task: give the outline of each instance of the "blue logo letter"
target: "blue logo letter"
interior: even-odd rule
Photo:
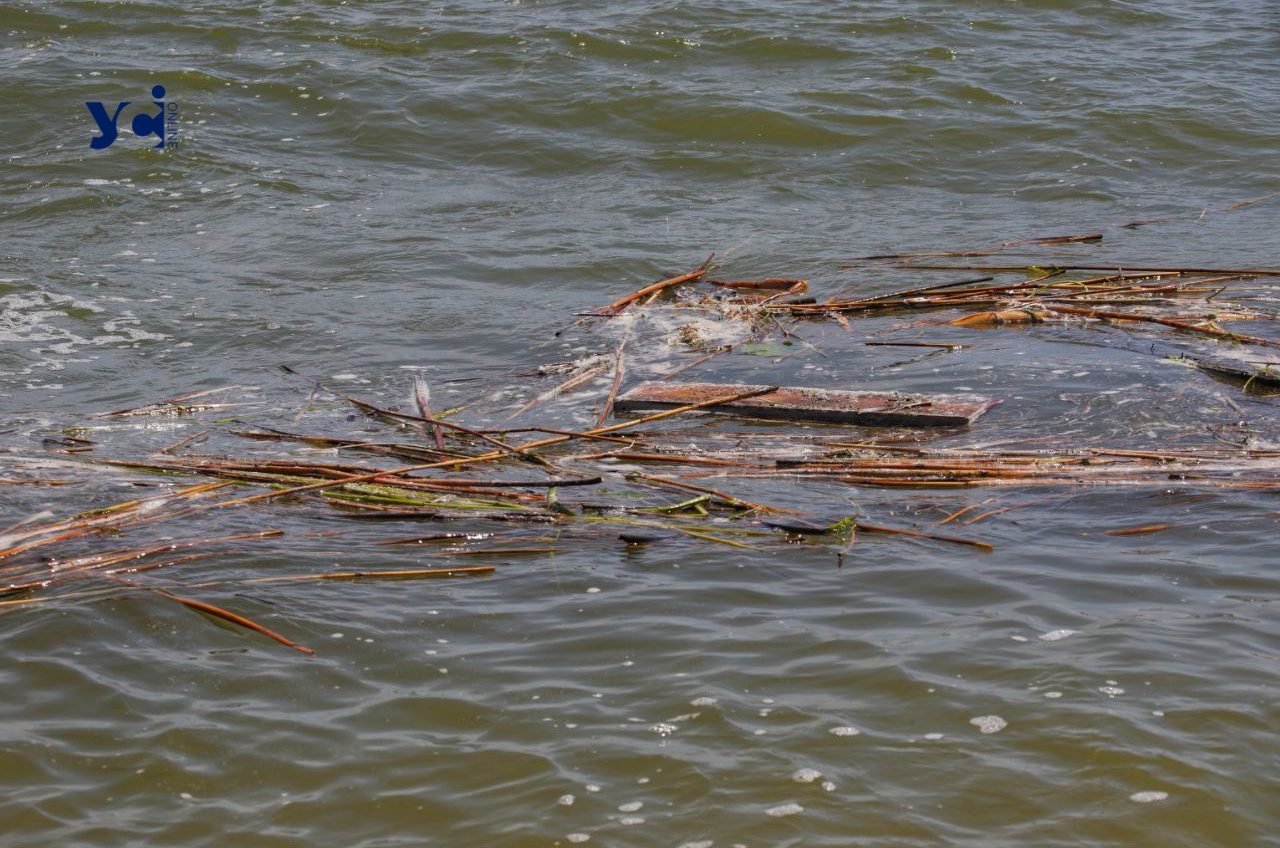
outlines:
[[[118,133],[116,124],[121,111],[128,105],[129,101],[119,102],[114,114],[108,117],[103,103],[98,101],[85,103],[102,134],[91,139],[90,146],[94,149],[104,149],[110,146],[116,140]]]
[[[154,134],[161,140],[153,147],[158,148],[165,148],[165,103],[162,99],[165,94],[165,88],[159,84],[152,88],[153,103],[159,107],[159,112],[153,116],[142,114],[137,115],[132,119],[131,129],[139,138]]]

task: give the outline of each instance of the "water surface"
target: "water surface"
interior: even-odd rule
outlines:
[[[1269,2],[967,2],[660,4],[515,3],[12,3],[0,11],[0,62],[7,96],[0,124],[0,444],[15,456],[41,455],[41,440],[102,411],[225,384],[252,425],[392,436],[275,369],[283,363],[387,404],[406,404],[412,373],[459,402],[517,384],[527,366],[613,348],[617,331],[553,336],[576,313],[717,253],[724,276],[807,276],[816,289],[876,292],[918,284],[911,276],[841,266],[850,257],[906,250],[985,247],[1009,239],[1101,229],[1104,242],[1063,252],[1101,262],[1276,266],[1276,203],[1224,208],[1280,189],[1280,12]],[[867,539],[841,570],[823,544],[753,552],[688,544],[629,554],[615,544],[501,563],[496,577],[470,581],[211,589],[205,593],[318,649],[314,661],[142,593],[1,614],[0,827],[5,845],[555,845],[814,845],[1263,846],[1276,842],[1276,668],[1274,496],[1179,488],[999,494],[999,505],[1045,500],[965,529],[996,545],[992,554],[909,540]],[[1135,351],[1123,334],[1071,329],[975,334],[965,355],[930,357],[860,346],[834,324],[802,329],[827,355],[725,356],[706,376],[997,393],[1007,402],[958,443],[1052,435],[1135,445],[1211,439],[1207,427],[1239,424],[1261,444],[1275,442],[1275,403]],[[194,574],[251,575],[298,565],[367,566],[369,542],[413,531],[364,528],[282,506],[232,512],[190,530],[212,535],[283,526],[289,537],[203,563]],[[855,508],[885,521],[926,524],[992,493],[776,487],[764,481],[737,493],[836,517]],[[142,100],[156,82],[181,106],[180,144],[160,153],[126,132],[109,150],[93,151],[86,101]],[[46,509],[61,515],[134,496],[136,476],[68,471],[77,486],[0,488],[0,526]],[[119,454],[161,447],[218,419],[148,421],[91,432]],[[1116,539],[1100,529],[1174,519],[1194,525],[1162,535]],[[576,427],[589,404],[576,400],[548,410]],[[310,531],[342,528],[342,542],[294,541]],[[970,721],[990,715],[1008,725],[988,735]],[[858,325],[857,340],[894,322]],[[200,449],[247,450],[227,439]],[[371,564],[414,564],[402,553]]]

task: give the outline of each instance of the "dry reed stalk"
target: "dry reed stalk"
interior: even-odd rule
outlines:
[[[619,314],[632,304],[646,297],[657,294],[671,287],[689,282],[695,282],[702,279],[710,270],[714,253],[701,266],[687,273],[667,278],[642,288],[617,300],[592,314],[598,317],[613,317]]]
[[[597,428],[602,427],[612,414],[614,403],[620,388],[624,374],[624,352],[627,341],[625,337],[619,344],[615,355],[614,364],[613,380],[610,388],[595,424]]]
[[[857,520],[854,525],[863,532],[898,535],[926,539],[970,546],[978,548],[986,552],[994,551],[994,546],[985,542],[964,538],[922,532],[901,528],[895,528],[870,524]]]
[[[518,408],[508,416],[508,420],[517,417],[537,405],[563,394],[571,392],[603,373],[607,369],[607,365],[600,365],[588,369],[571,377],[560,384],[545,392],[539,394]]]
[[[265,583],[311,581],[352,581],[374,579],[389,580],[397,580],[467,576],[493,573],[497,567],[490,565],[441,568],[330,572],[311,574],[287,575],[252,579],[245,582],[254,583]]]
[[[430,421],[430,434],[434,441],[438,450],[444,451],[446,448],[441,425],[435,420],[430,410],[430,399],[429,388],[421,376],[414,375],[414,399],[420,415],[424,420]],[[425,427],[423,435],[428,435]]]
[[[315,651],[294,641],[243,616],[212,604],[187,597],[177,595],[162,589],[150,587],[140,587],[170,599],[196,611],[212,616],[263,635],[293,649],[310,656],[315,656]]]
[[[1061,314],[1074,315],[1099,319],[1155,323],[1183,330],[1241,343],[1280,348],[1280,340],[1269,339],[1261,337],[1237,333],[1216,327],[1196,324],[1181,320],[1149,315],[1074,307],[1055,304],[1044,307],[1050,311]]]

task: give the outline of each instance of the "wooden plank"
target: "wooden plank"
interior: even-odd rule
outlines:
[[[1280,363],[1252,362],[1222,359],[1187,358],[1199,369],[1213,375],[1245,381],[1249,386],[1265,386],[1270,388],[1280,386]]]
[[[783,387],[774,391],[726,404],[711,406],[710,410],[756,418],[884,426],[900,425],[926,427],[968,425],[1001,401],[970,394],[929,395],[879,391],[852,391],[799,387]],[[614,406],[615,412],[670,408],[767,387],[734,384],[646,382],[618,397]]]

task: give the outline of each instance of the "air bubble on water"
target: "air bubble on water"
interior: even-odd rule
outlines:
[[[1050,642],[1063,640],[1079,632],[1071,629],[1058,629],[1041,634],[1038,638],[1042,641]]]
[[[1169,796],[1167,792],[1155,790],[1150,791],[1142,791],[1134,793],[1129,796],[1129,800],[1138,803],[1149,803],[1166,800]]]
[[[639,811],[643,806],[643,801],[633,801],[618,806],[618,811],[628,813]]]
[[[693,699],[690,703],[693,706],[698,706],[700,707],[713,705],[717,703],[717,699],[713,697],[702,696]]]
[[[570,794],[564,794],[558,798],[557,803],[562,806],[571,806],[576,800],[574,795]]]
[[[860,735],[861,731],[856,728],[849,726],[838,726],[830,729],[829,733],[835,736],[844,737],[850,737]]]
[[[799,804],[793,802],[779,805],[769,808],[765,810],[766,814],[772,817],[785,817],[795,815],[804,811],[804,808]]]
[[[1110,697],[1115,697],[1125,693],[1125,689],[1112,685],[1107,685],[1098,688],[1098,691]]]
[[[648,730],[663,737],[669,736],[678,730],[677,726],[673,724],[664,722],[660,722],[650,726]]]
[[[823,776],[821,772],[815,769],[809,768],[802,768],[795,771],[791,776],[792,780],[798,783],[812,783],[817,781]]]
[[[986,734],[993,734],[999,732],[1007,727],[1007,722],[1002,717],[995,715],[988,715],[986,716],[980,716],[970,719],[970,724],[978,728],[981,733]]]

